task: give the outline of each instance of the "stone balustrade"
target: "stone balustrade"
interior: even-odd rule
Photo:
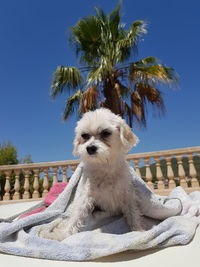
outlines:
[[[25,164],[11,165],[6,165],[0,166],[0,204],[11,200],[17,202],[20,200],[26,201],[31,200],[38,200],[46,196],[51,186],[58,182],[67,182],[79,163],[79,160],[69,160],[65,161],[50,162],[38,163]]]
[[[127,156],[127,160],[133,168],[134,167],[138,175],[142,177],[148,185],[155,193],[163,195],[168,195],[170,191],[178,185],[182,186],[188,193],[192,191],[200,190],[199,180],[200,182],[200,146],[194,147],[152,152],[129,154]],[[69,178],[76,168],[79,163],[79,160],[66,160],[68,161],[63,161],[39,163],[0,166],[0,196],[1,194],[0,205],[11,201],[13,202],[35,200],[41,199],[46,196],[51,186],[58,182],[67,182]]]
[[[130,163],[135,169],[139,176],[143,178],[151,189],[155,192],[162,195],[167,195],[174,188],[179,185],[183,187],[187,193],[194,191],[200,190],[200,156],[199,158],[200,150],[200,146],[194,147],[177,149],[161,151],[132,154],[128,155],[127,159]],[[143,167],[142,166],[142,161],[144,162]],[[194,159],[195,161],[196,164],[194,164]]]

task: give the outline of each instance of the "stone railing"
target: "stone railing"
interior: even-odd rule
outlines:
[[[161,151],[132,154],[127,155],[127,160],[135,169],[139,176],[143,178],[151,189],[156,193],[163,195],[167,195],[172,189],[178,185],[182,186],[187,192],[195,191],[200,189],[199,181],[200,177],[200,146],[198,147],[185,148]],[[66,182],[74,171],[79,163],[79,160],[66,160],[68,161],[63,161],[39,163],[0,166],[0,176],[1,194],[0,205],[11,201],[13,202],[33,200],[38,200],[44,197],[48,192],[50,187],[57,182]]]
[[[58,182],[67,182],[79,163],[79,160],[69,160],[65,161],[50,162],[38,163],[26,164],[10,165],[6,165],[0,166],[0,196],[1,194],[0,204],[12,200],[13,202],[33,200],[38,200],[46,196],[51,186]]]
[[[200,191],[200,146],[196,147],[193,147],[177,149],[161,151],[141,153],[128,155],[127,159],[130,163],[135,169],[138,175],[144,179],[148,185],[155,193],[163,195],[167,195],[174,188],[179,185],[183,187],[187,193],[194,191]]]

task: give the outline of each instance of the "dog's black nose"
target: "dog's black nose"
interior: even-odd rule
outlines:
[[[96,153],[97,149],[97,147],[95,146],[89,146],[86,148],[89,155],[92,155]]]

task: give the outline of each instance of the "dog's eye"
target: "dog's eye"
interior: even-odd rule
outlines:
[[[105,138],[111,135],[111,132],[107,130],[103,130],[100,134],[101,137],[104,138]]]
[[[88,140],[90,139],[90,135],[86,133],[83,133],[81,136],[83,139]]]

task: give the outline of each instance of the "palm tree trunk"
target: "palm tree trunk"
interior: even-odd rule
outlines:
[[[104,84],[103,88],[103,92],[105,99],[104,103],[104,107],[110,109],[113,113],[117,114],[122,115],[121,104],[120,96],[117,90],[114,85],[114,81],[113,83],[110,79],[107,79]]]

